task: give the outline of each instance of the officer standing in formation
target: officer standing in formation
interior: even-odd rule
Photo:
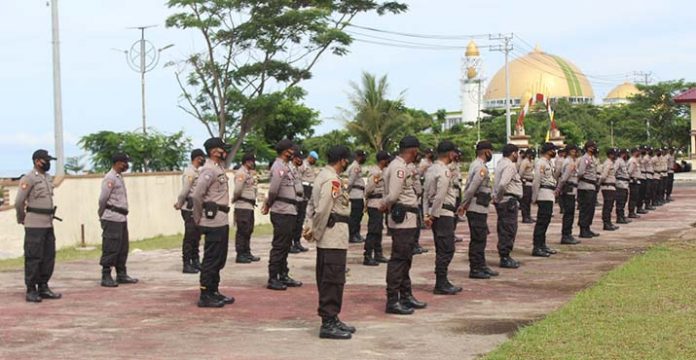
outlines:
[[[558,181],[562,174],[562,170],[563,164],[567,156],[567,148],[558,148],[557,151],[556,157],[553,162],[554,170],[554,177],[558,183]],[[563,197],[558,196],[557,199],[560,214],[564,214]]]
[[[366,186],[365,193],[368,217],[368,226],[366,239],[364,247],[364,256],[363,265],[370,266],[377,266],[381,263],[386,263],[389,261],[383,256],[382,239],[382,235],[384,224],[384,192],[385,186],[383,172],[388,165],[391,157],[386,151],[380,151],[376,154],[377,166],[371,170]]]
[[[675,156],[674,157],[675,148],[671,147],[668,151],[667,161],[668,171],[668,176],[666,194],[665,194],[667,203],[672,201],[671,195],[673,190],[674,178]]]
[[[392,232],[392,252],[388,263],[386,280],[387,284],[387,296],[386,313],[408,315],[413,313],[415,309],[424,309],[428,304],[417,300],[413,295],[410,274],[410,270],[418,231],[418,198],[414,188],[414,182],[418,181],[409,169],[408,165],[415,161],[420,144],[417,138],[413,136],[406,136],[399,143],[399,153],[389,165],[384,174],[385,188],[385,207],[389,209],[388,225]]]
[[[299,147],[296,144],[293,149],[294,155],[289,165],[294,177],[297,200],[297,210],[296,223],[294,231],[293,242],[288,253],[294,253],[294,254],[307,251],[309,250],[301,245],[302,229],[306,214],[307,206],[310,195],[305,192],[305,187],[303,183],[304,172],[306,171],[304,167],[304,157]]]
[[[455,204],[458,210],[461,204],[462,194],[461,158],[462,152],[458,147],[455,151],[456,155],[454,161],[450,165],[450,170],[454,177],[454,186],[457,191],[457,198]],[[463,242],[463,237],[456,235],[457,226],[461,221],[460,216],[458,213],[455,219],[455,223],[454,227],[455,231],[455,242]]]
[[[630,179],[628,173],[628,166],[627,162],[628,156],[628,149],[620,149],[618,152],[619,155],[614,164],[616,181],[616,224],[626,224],[630,223],[625,214],[625,210],[629,192],[629,185]]]
[[[360,234],[360,228],[364,210],[364,201],[365,183],[362,176],[362,166],[366,160],[366,153],[361,150],[356,150],[354,160],[347,170],[348,176],[348,186],[350,193],[351,211],[350,216],[351,222],[349,223],[350,237],[350,243],[362,243],[364,240]]]
[[[40,302],[44,299],[60,299],[62,295],[51,290],[48,285],[54,270],[56,251],[53,223],[55,216],[56,208],[53,203],[53,188],[52,177],[47,173],[50,169],[50,161],[57,159],[49,155],[46,150],[39,149],[34,152],[32,156],[34,168],[21,178],[19,188],[15,200],[17,223],[23,225],[25,229],[24,245],[26,298],[26,302]]]
[[[129,248],[129,241],[127,220],[128,210],[127,192],[122,173],[128,170],[130,159],[125,153],[117,153],[112,156],[112,168],[105,176],[102,182],[100,196],[98,202],[98,214],[101,220],[102,234],[102,255],[100,261],[102,268],[102,274],[101,287],[116,287],[120,284],[135,284],[139,280],[131,277],[127,273],[126,265]],[[111,267],[116,267],[117,278],[115,282],[111,274]]]
[[[356,328],[342,322],[338,317],[342,307],[344,287],[346,280],[346,273],[347,251],[349,244],[350,201],[348,191],[343,185],[339,175],[344,172],[349,162],[350,152],[346,147],[338,145],[331,148],[328,152],[328,165],[323,168],[317,176],[313,186],[313,191],[308,219],[310,224],[309,230],[304,233],[305,238],[316,243],[317,247],[316,266],[316,280],[319,296],[318,315],[323,319],[318,337],[332,339],[350,339]]]
[[[201,234],[193,220],[192,213],[193,204],[191,196],[196,181],[199,175],[199,170],[205,162],[205,153],[200,149],[196,149],[191,152],[191,162],[184,171],[182,177],[182,189],[177,198],[174,208],[180,210],[182,218],[184,221],[184,236],[182,244],[183,273],[194,274],[200,271],[199,247]]]
[[[260,261],[259,257],[252,254],[250,247],[250,240],[255,225],[254,210],[256,206],[257,192],[257,188],[258,182],[255,170],[256,166],[256,160],[254,154],[250,153],[245,153],[242,158],[242,162],[240,168],[236,171],[235,178],[235,183],[233,195],[231,200],[234,205],[234,220],[237,228],[235,237],[236,263],[249,263]]]
[[[420,239],[421,229],[424,225],[422,216],[421,201],[423,193],[423,188],[422,179],[415,161],[407,165],[408,171],[410,171],[413,177],[416,181],[413,182],[414,191],[419,200],[418,205],[419,210],[417,220],[417,228],[416,241],[415,246],[413,252],[415,256],[420,254],[427,253],[428,249],[423,248],[420,244]]]
[[[234,303],[234,298],[225,296],[219,292],[220,274],[226,263],[229,245],[229,213],[230,209],[229,180],[225,172],[225,161],[228,154],[227,150],[228,146],[221,138],[214,137],[207,140],[204,144],[208,159],[200,170],[198,179],[195,185],[191,196],[193,203],[193,218],[201,233],[205,235],[204,246],[204,254],[200,274],[200,293],[198,307],[212,307],[217,308]]]
[[[273,227],[273,238],[269,258],[269,276],[267,288],[273,290],[285,290],[289,287],[300,287],[303,283],[290,278],[287,258],[293,239],[297,213],[297,191],[294,176],[287,163],[294,157],[293,143],[287,139],[283,139],[277,144],[276,149],[278,156],[275,160],[270,170],[270,184],[267,198],[262,208],[262,214],[267,215],[270,211],[270,216]]]
[[[492,199],[491,192],[490,176],[486,164],[491,161],[493,148],[491,143],[485,139],[476,144],[476,153],[477,157],[470,166],[465,189],[462,197],[462,201],[459,212],[465,212],[470,232],[470,241],[468,255],[469,255],[470,269],[469,277],[475,279],[488,279],[492,276],[497,276],[498,273],[487,266],[485,256],[485,251],[487,239],[489,232],[487,222],[488,208]]]
[[[510,255],[513,249],[518,227],[518,221],[519,201],[523,195],[522,181],[515,165],[518,159],[518,147],[513,144],[508,144],[503,147],[502,152],[503,157],[498,163],[495,170],[495,177],[492,197],[495,205],[497,215],[498,251],[500,258],[500,267],[514,269],[520,266],[519,262],[513,259]]]
[[[313,190],[313,184],[316,178],[317,173],[315,170],[314,166],[319,158],[318,154],[314,151],[311,151],[305,159],[300,167],[300,176],[306,203],[310,203]],[[301,244],[301,237],[291,248],[291,252],[305,252],[309,250]]]
[[[533,185],[532,203],[537,204],[538,210],[536,222],[533,233],[533,245],[532,256],[545,257],[556,254],[556,250],[549,248],[546,243],[546,234],[553,212],[553,207],[557,186],[556,178],[554,176],[553,159],[556,155],[556,146],[552,143],[548,142],[543,144],[540,150],[540,157],[535,166]]]
[[[561,166],[561,175],[558,180],[557,188],[556,192],[559,196],[559,202],[564,208],[562,221],[561,244],[574,245],[581,243],[572,234],[572,229],[575,216],[575,209],[578,181],[577,165],[578,163],[578,148],[574,145],[567,145],[565,148],[567,155]]]
[[[578,182],[578,194],[579,216],[578,224],[580,228],[580,238],[592,238],[600,235],[592,231],[591,228],[594,216],[597,197],[597,181],[598,179],[595,159],[597,150],[597,146],[595,142],[590,140],[584,145],[585,153],[580,159],[577,166]]]
[[[611,219],[616,197],[616,174],[615,161],[617,154],[617,150],[613,148],[609,148],[607,151],[607,158],[603,164],[599,181],[601,188],[603,200],[602,214],[603,230],[608,231],[614,231],[620,228],[614,225],[613,226]]]
[[[646,183],[645,198],[644,196],[645,210],[651,211],[656,209],[655,205],[653,201],[654,197],[654,184],[655,186],[654,177],[654,168],[652,162],[653,151],[651,147],[645,147],[645,153],[641,161],[643,165]]]
[[[520,162],[518,171],[523,183],[523,197],[520,204],[521,211],[523,219],[521,223],[530,224],[535,222],[531,217],[531,210],[532,184],[534,177],[534,161],[536,154],[535,149],[527,149],[524,157]]]
[[[456,146],[450,141],[442,141],[437,148],[438,160],[426,171],[422,206],[424,213],[425,226],[432,228],[436,251],[435,267],[436,281],[433,293],[439,295],[454,295],[463,290],[461,287],[455,286],[448,280],[448,267],[455,253],[454,222],[458,212],[455,204],[458,192],[454,185],[455,178],[449,168],[456,155]]]
[[[628,207],[629,213],[628,217],[632,219],[640,218],[640,215],[637,214],[637,210],[640,211],[640,205],[641,201],[640,199],[642,191],[641,190],[642,182],[644,182],[644,177],[641,170],[640,159],[640,149],[634,147],[631,151],[631,156],[627,164],[627,169],[629,180],[629,203]]]

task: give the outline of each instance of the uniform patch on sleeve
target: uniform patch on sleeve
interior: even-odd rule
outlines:
[[[589,159],[585,159],[585,163],[589,165],[590,164],[590,160]]]
[[[107,187],[109,188],[113,188],[113,181],[108,181],[107,183]]]
[[[448,170],[445,171],[445,176],[447,177],[451,177],[451,172]]]
[[[24,191],[25,190],[28,188],[28,183],[24,182],[21,183],[21,187]]]
[[[375,184],[379,183],[382,179],[381,176],[375,176],[374,175],[373,180]]]
[[[332,189],[332,197],[335,198],[333,199],[338,198],[339,194],[340,196],[341,182],[337,180],[333,180],[331,181]]]
[[[479,172],[479,175],[482,177],[486,176],[487,172],[487,170],[484,166]]]
[[[189,183],[192,183],[194,179],[194,178],[195,177],[191,176],[186,177],[188,178]]]
[[[397,174],[396,172],[397,178],[403,179],[405,176],[405,171],[403,170],[397,170]]]
[[[239,175],[237,178],[238,181],[242,182],[246,179],[244,179],[244,175]]]
[[[356,166],[354,169],[355,174],[356,173],[360,173],[361,171],[361,169],[360,168]]]

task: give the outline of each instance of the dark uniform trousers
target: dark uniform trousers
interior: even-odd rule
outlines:
[[[392,228],[392,249],[390,258],[387,267],[386,281],[387,283],[387,297],[395,297],[401,295],[411,294],[411,281],[409,273],[412,264],[413,252],[416,242],[417,228],[403,229],[396,229]]]
[[[666,187],[666,177],[661,177],[657,182],[657,194],[656,199],[659,201],[663,201]]]
[[[368,207],[368,226],[366,239],[364,247],[364,256],[374,256],[377,254],[382,254],[382,237],[384,218],[384,214],[377,209]]]
[[[454,231],[454,217],[442,216],[433,220],[432,228],[436,250],[435,269],[435,274],[438,276],[447,276],[448,272],[448,267],[452,260],[455,252]]]
[[[673,191],[674,177],[674,173],[669,173],[668,175],[667,182],[666,193],[666,197],[671,197],[672,191]]]
[[[293,242],[295,244],[300,244],[302,236],[303,226],[305,220],[308,201],[299,201],[297,204],[297,212],[296,221],[294,229]]]
[[[646,206],[652,206],[656,203],[654,203],[655,189],[655,181],[654,179],[645,180],[647,181],[646,195],[645,202]]]
[[[251,255],[250,244],[250,240],[254,227],[254,210],[246,209],[236,209],[234,211],[234,219],[237,227],[235,239],[235,248],[237,255]]]
[[[595,211],[595,207],[597,199],[597,192],[593,190],[578,190],[578,195],[579,215],[578,224],[581,229],[590,229],[593,221]]]
[[[292,244],[292,240],[294,235],[294,229],[296,225],[296,215],[282,214],[271,212],[271,220],[273,227],[273,236],[269,259],[269,278],[273,279],[277,278],[281,274],[287,274],[289,270],[287,261],[289,250]]]
[[[47,284],[53,274],[55,262],[55,254],[56,256],[54,229],[52,228],[25,228],[24,250],[25,262],[25,283],[27,287],[32,287],[41,284]]]
[[[102,255],[100,261],[100,265],[103,267],[115,267],[118,272],[125,272],[129,248],[129,238],[127,222],[116,222],[105,220],[101,220],[101,226],[103,230],[102,237]]]
[[[336,316],[340,313],[342,307],[344,287],[346,280],[346,274],[347,250],[341,249],[329,249],[317,248],[316,267],[316,280],[318,291],[319,300],[318,315],[323,318],[332,318]]]
[[[470,265],[470,270],[475,271],[484,269],[486,267],[485,250],[489,231],[487,223],[487,214],[483,214],[467,211],[466,214],[468,224],[470,232],[470,241],[468,253]]]
[[[575,216],[575,202],[576,198],[575,195],[569,194],[565,194],[560,196],[561,197],[564,208],[562,220],[562,235],[567,236],[572,235],[572,228]]]
[[[512,198],[505,202],[495,204],[497,216],[497,224],[498,242],[497,246],[499,255],[501,258],[509,256],[512,251],[518,228],[518,221],[517,217],[519,206],[517,199]]]
[[[617,188],[616,192],[616,196],[615,200],[616,204],[616,215],[618,219],[624,218],[625,216],[625,210],[628,197],[628,194],[629,190],[627,189],[621,189]]]
[[[629,214],[635,214],[637,206],[638,207],[639,207],[640,199],[640,191],[641,185],[636,183],[632,183],[630,184],[629,185],[629,197],[628,206]]]
[[[642,209],[647,206],[648,200],[647,202],[648,186],[648,181],[647,179],[643,179],[639,185],[639,195],[637,204],[638,208],[638,209]]]
[[[531,199],[533,190],[531,185],[523,185],[523,196],[520,202],[520,211],[521,209],[523,219],[531,218]]]
[[[364,207],[364,199],[350,199],[351,207],[349,227],[349,239],[353,239],[360,231],[360,227],[363,215]]]
[[[199,259],[199,250],[201,234],[193,219],[192,211],[181,210],[181,214],[185,227],[184,237],[182,243],[182,253],[185,260]]]
[[[550,224],[553,211],[553,201],[537,201],[538,211],[537,216],[537,220],[533,232],[533,245],[535,249],[542,248],[546,248],[546,234],[549,224]],[[594,202],[593,205],[594,208]]]
[[[226,263],[229,243],[229,225],[218,227],[200,227],[201,231],[205,236],[204,245],[204,257],[201,265],[200,280],[201,289],[213,291],[217,291],[220,281],[220,272],[224,267]]]
[[[615,202],[616,198],[616,190],[602,190],[603,201],[602,212],[602,219],[603,223],[611,223],[611,217]]]

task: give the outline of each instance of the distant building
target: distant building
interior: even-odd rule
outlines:
[[[629,98],[641,92],[636,86],[636,85],[630,82],[626,82],[619,85],[612,89],[604,99],[604,104],[607,105],[622,104],[626,104],[630,102]]]

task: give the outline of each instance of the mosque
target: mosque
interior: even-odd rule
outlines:
[[[551,100],[566,99],[572,104],[595,104],[595,94],[588,78],[575,64],[564,58],[542,51],[538,45],[532,52],[509,62],[510,100],[513,109],[522,107],[533,95],[542,94]],[[497,71],[485,88],[480,74],[481,62],[480,51],[473,39],[468,45],[462,61],[460,85],[461,85],[461,111],[448,112],[444,127],[449,128],[458,123],[475,123],[479,117],[486,116],[480,112],[485,109],[504,109],[506,96],[504,67]],[[626,82],[613,88],[603,100],[603,104],[608,105],[627,103],[629,97],[639,92],[634,83]]]

